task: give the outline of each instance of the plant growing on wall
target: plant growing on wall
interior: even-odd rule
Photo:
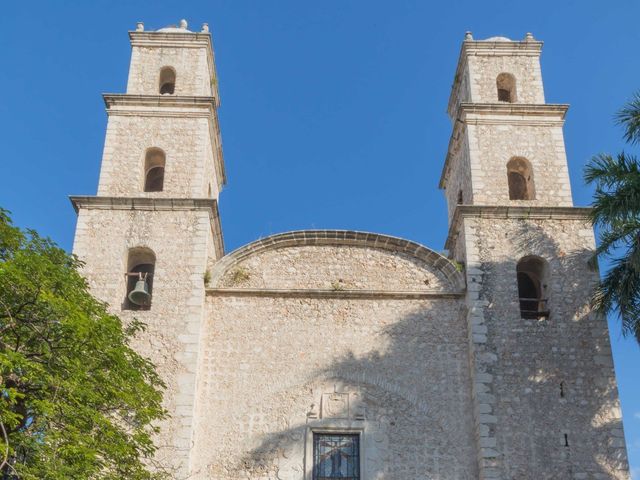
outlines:
[[[249,271],[243,267],[238,267],[232,271],[231,276],[231,281],[234,285],[238,284],[243,283],[249,280],[251,276]]]
[[[166,416],[161,406],[163,385],[152,364],[131,349],[130,340],[144,326],[136,320],[125,327],[119,318],[107,312],[106,305],[91,297],[86,282],[78,272],[80,261],[33,231],[23,231],[13,226],[6,212],[0,209],[0,474],[3,479],[81,479],[103,480],[120,478],[143,480],[165,477],[150,472],[145,465],[156,449],[152,441],[153,422]]]

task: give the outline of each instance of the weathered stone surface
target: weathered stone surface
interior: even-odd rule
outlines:
[[[130,33],[133,48],[127,95],[105,95],[109,116],[98,196],[72,198],[79,215],[74,252],[86,262],[84,272],[94,293],[126,321],[136,317],[149,325],[134,346],[155,363],[168,386],[165,404],[172,417],[160,426],[158,460],[172,468],[175,479],[262,480],[312,480],[313,432],[340,432],[360,435],[363,479],[373,480],[629,479],[626,452],[606,322],[589,310],[588,297],[599,276],[588,264],[595,242],[585,209],[573,208],[561,128],[567,106],[545,104],[539,60],[541,44],[529,36],[521,43],[499,38],[464,43],[449,105],[454,127],[441,180],[448,203],[450,228],[446,246],[452,260],[407,240],[365,232],[321,230],[290,232],[261,239],[224,256],[216,202],[225,178],[217,116],[218,94],[209,34],[190,33],[185,27]],[[153,302],[149,310],[131,310],[125,301],[128,258],[139,247],[154,253]],[[535,255],[547,266],[541,288],[549,313],[539,318],[524,318],[520,310],[517,269],[520,259]],[[510,201],[506,162],[513,157],[525,157],[530,164],[534,198]],[[145,151],[154,146],[166,154],[165,182],[161,192],[143,192]],[[177,71],[174,95],[158,95],[159,70],[167,65]],[[498,101],[499,74],[512,74],[516,89],[511,103]]]

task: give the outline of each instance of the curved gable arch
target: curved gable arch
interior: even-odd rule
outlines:
[[[396,237],[374,233],[339,230],[303,230],[278,234],[254,241],[228,254],[215,264],[211,271],[210,286],[217,287],[226,273],[230,271],[250,257],[271,250],[305,246],[339,246],[367,248],[395,253],[399,253],[423,263],[431,268],[443,278],[452,291],[458,292],[464,289],[465,281],[463,276],[452,262],[442,255],[420,244]]]

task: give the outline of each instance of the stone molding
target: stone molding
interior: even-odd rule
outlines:
[[[485,104],[473,103],[460,103],[457,115],[449,142],[446,156],[438,186],[442,189],[446,188],[447,182],[452,160],[459,148],[459,142],[462,137],[464,128],[468,125],[490,124],[495,125],[507,125],[511,124],[535,126],[555,126],[562,127],[569,108],[569,104],[529,104],[507,103],[489,103]]]
[[[227,183],[222,144],[222,140],[216,102],[215,97],[196,96],[151,95],[133,94],[103,94],[108,116],[172,117],[208,118],[209,122],[209,129],[213,147],[218,152],[214,152],[215,166],[219,189]]]
[[[214,112],[216,107],[215,97],[201,96],[156,95],[134,94],[122,94],[104,93],[103,97],[107,110],[113,106],[133,106],[170,107],[210,107],[208,109]]]
[[[454,292],[432,291],[402,291],[380,290],[351,290],[347,289],[343,290],[325,289],[273,289],[251,288],[206,288],[207,295],[223,296],[264,297],[293,298],[316,298],[339,299],[370,299],[374,300],[387,299],[451,299],[462,298],[465,294],[463,290]]]
[[[455,210],[451,221],[447,238],[445,244],[446,249],[451,250],[461,228],[461,223],[464,218],[485,218],[508,219],[542,219],[565,220],[576,220],[589,221],[589,215],[592,209],[589,207],[568,207],[546,206],[512,206],[466,205],[458,205]]]
[[[396,237],[373,233],[342,230],[302,230],[278,234],[255,241],[237,249],[221,259],[212,269],[211,284],[215,286],[217,281],[223,277],[225,273],[246,258],[257,253],[268,250],[296,246],[319,245],[342,246],[350,246],[377,249],[406,254],[423,261],[443,274],[456,293],[465,289],[465,281],[463,276],[451,261],[442,255],[428,248],[417,243]],[[331,293],[344,295],[346,291],[332,291]]]
[[[69,196],[70,200],[77,214],[81,209],[96,210],[127,210],[150,211],[184,211],[207,210],[211,221],[211,229],[216,251],[220,256],[224,255],[224,245],[217,200],[213,199],[165,198],[86,196]]]

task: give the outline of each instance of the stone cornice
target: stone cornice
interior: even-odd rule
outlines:
[[[119,197],[97,196],[69,196],[71,202],[77,214],[81,209],[94,210],[125,210],[148,211],[185,211],[208,210],[211,222],[211,228],[217,255],[220,257],[224,255],[224,245],[217,200],[206,198],[166,198],[144,197]]]
[[[162,107],[184,107],[206,108],[212,111],[216,110],[215,97],[201,96],[154,95],[130,94],[122,94],[104,93],[103,98],[107,109],[119,106],[139,106]]]
[[[518,41],[483,41],[465,40],[461,47],[459,58],[449,99],[447,111],[452,113],[454,100],[457,96],[462,76],[467,64],[467,58],[470,56],[491,56],[495,55],[506,56],[510,55],[527,56],[539,56],[544,42],[534,40]]]
[[[513,124],[535,126],[562,126],[569,108],[569,104],[524,104],[499,102],[501,103],[463,103],[459,106],[457,116],[449,142],[445,161],[439,182],[439,188],[445,188],[452,158],[457,151],[457,144],[466,125],[477,125],[482,124],[505,125]]]
[[[337,299],[369,299],[373,300],[388,299],[398,299],[402,300],[419,299],[456,299],[464,296],[464,291],[454,292],[432,291],[404,291],[382,290],[345,290],[323,289],[274,289],[252,288],[206,288],[207,295],[218,296],[263,297],[290,298],[314,298]]]
[[[211,145],[215,149],[218,144],[217,152],[214,152],[216,174],[219,188],[226,184],[226,173],[222,145],[222,140],[216,102],[214,97],[196,96],[152,95],[126,94],[102,94],[107,111],[107,115],[112,116],[182,117],[205,117],[209,119],[210,133],[212,140]]]
[[[508,116],[515,117],[556,117],[563,121],[569,108],[569,104],[538,104],[516,103],[498,102],[500,103],[460,103],[458,117],[463,120],[473,114],[482,115]]]
[[[453,247],[453,243],[458,235],[462,219],[468,218],[522,219],[537,220],[542,219],[565,220],[581,220],[587,222],[589,221],[589,215],[592,209],[589,207],[569,207],[547,206],[505,206],[469,205],[458,205],[451,220],[447,239],[445,243],[445,248],[449,250]]]
[[[157,47],[191,47],[198,48],[207,47],[212,48],[211,35],[205,32],[170,32],[148,31],[129,31],[129,37],[132,46]]]
[[[206,48],[207,52],[207,61],[210,78],[212,82],[217,104],[219,105],[219,97],[217,75],[215,64],[215,57],[212,38],[210,33],[178,32],[129,31],[130,42],[132,47],[162,48],[162,47],[193,48]]]

